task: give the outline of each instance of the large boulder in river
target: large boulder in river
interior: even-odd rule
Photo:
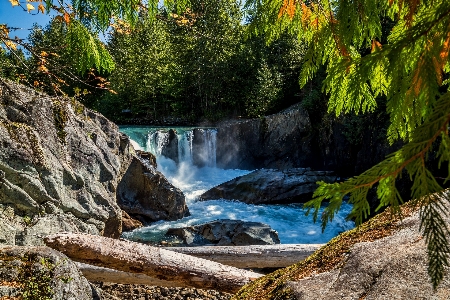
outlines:
[[[40,239],[42,235],[64,231],[75,231],[117,237],[121,235],[121,211],[116,202],[116,188],[131,161],[134,151],[130,145],[129,139],[118,131],[118,127],[101,115],[68,98],[48,96],[12,82],[0,80],[0,227],[5,229],[0,235],[0,243],[15,243],[20,245],[43,244]]]
[[[133,158],[129,167],[122,179],[117,188],[117,199],[119,206],[131,216],[145,223],[161,220],[177,220],[190,214],[186,204],[184,195],[182,191],[170,184],[163,174],[156,170],[156,165],[154,157],[151,153],[142,152],[138,152],[138,154]]]
[[[204,193],[200,196],[200,200],[210,200],[219,199],[236,200],[251,204],[281,204],[305,202],[311,199],[311,196],[317,187],[316,181],[334,182],[336,178],[331,172],[325,171],[313,171],[307,168],[295,168],[285,170],[265,169],[257,170],[249,174],[238,177],[213,188]]]
[[[180,238],[186,245],[191,246],[206,244],[212,244],[220,246],[235,246],[258,245],[266,245],[279,244],[280,242],[277,232],[270,227],[269,225],[257,222],[246,222],[238,220],[232,220],[225,219],[221,220],[216,220],[208,223],[182,228],[170,228],[165,235],[171,235]]]

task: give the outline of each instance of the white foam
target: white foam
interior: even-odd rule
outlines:
[[[178,221],[160,221],[147,227],[141,228],[129,233],[124,233],[124,237],[133,240],[156,241],[162,238],[169,227],[181,227],[199,224],[218,219],[234,219],[266,223],[278,232],[281,243],[325,243],[340,233],[354,227],[354,223],[344,219],[351,211],[351,205],[344,203],[332,222],[330,222],[322,234],[321,223],[314,223],[311,215],[307,217],[301,204],[281,205],[249,205],[241,202],[221,200],[201,201],[196,200],[202,193],[215,186],[239,176],[247,174],[252,171],[231,169],[226,170],[213,167],[196,168],[188,161],[183,161],[177,165],[174,161],[163,156],[157,156],[158,169],[162,172],[173,185],[179,188],[184,192],[191,215]],[[138,133],[126,127],[125,133],[139,137]],[[147,145],[146,141],[141,140],[137,145]],[[143,150],[148,151],[150,147]]]

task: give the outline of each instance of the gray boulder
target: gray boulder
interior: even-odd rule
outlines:
[[[224,199],[241,201],[246,203],[259,204],[281,204],[305,202],[311,199],[311,195],[317,187],[316,181],[334,182],[336,177],[332,176],[332,172],[324,171],[313,171],[307,168],[297,168],[285,170],[262,169],[243,176],[238,177],[213,188],[204,193],[200,196],[200,200],[205,200]]]
[[[171,235],[180,238],[186,245],[191,246],[206,244],[212,244],[220,246],[235,246],[258,245],[266,245],[279,244],[280,242],[277,232],[268,225],[257,222],[246,222],[238,220],[233,220],[223,219],[199,225],[192,226],[184,228],[172,228],[167,231],[166,235]]]
[[[10,208],[9,215],[5,216],[0,209],[0,222],[7,232],[15,232],[15,242],[23,245],[40,244],[39,239],[34,239],[36,235],[64,230],[88,232],[116,238],[121,234],[121,211],[116,202],[116,188],[132,159],[133,151],[128,138],[120,133],[117,126],[101,115],[68,98],[54,98],[8,81],[0,80],[0,148],[0,208]],[[5,234],[0,239],[6,243],[12,243],[11,235]]]
[[[98,293],[82,275],[74,263],[63,254],[48,247],[29,247],[10,246],[8,247],[0,248],[0,299],[44,299],[86,300],[91,299],[99,299]]]
[[[178,138],[175,130],[171,129],[170,129],[167,134],[167,139],[166,144],[164,144],[161,150],[161,155],[162,155],[173,160],[177,163],[178,163],[178,155],[179,157],[178,150]]]
[[[184,195],[180,190],[169,183],[162,173],[156,170],[156,164],[153,163],[154,157],[151,153],[139,152],[139,154],[133,158],[129,167],[122,179],[117,188],[117,199],[119,206],[131,216],[145,223],[161,220],[177,220],[190,214],[186,204]]]

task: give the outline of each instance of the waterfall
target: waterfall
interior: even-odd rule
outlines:
[[[211,128],[175,128],[171,129],[163,128],[149,128],[146,144],[146,148],[157,157],[164,156],[173,160],[178,163],[183,162],[195,165],[201,167],[203,166],[216,167],[216,143],[217,129]]]

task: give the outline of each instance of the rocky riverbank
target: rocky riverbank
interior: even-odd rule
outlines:
[[[191,288],[161,287],[141,285],[129,285],[94,282],[93,285],[94,285],[106,293],[113,297],[107,300],[117,300],[121,299],[134,300],[227,300],[231,299],[232,294],[211,290],[207,290]]]

